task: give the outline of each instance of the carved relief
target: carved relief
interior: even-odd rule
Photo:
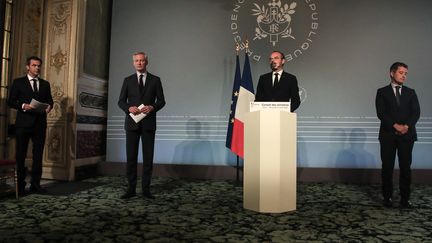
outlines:
[[[67,28],[68,24],[67,25],[67,20],[69,17],[71,12],[69,4],[65,3],[61,3],[57,5],[56,5],[52,15],[53,27],[53,31],[55,35],[61,35],[66,33]]]
[[[78,159],[98,156],[102,156],[106,154],[106,144],[105,140],[106,136],[106,131],[77,131],[77,157]]]
[[[59,45],[55,54],[50,56],[50,65],[55,67],[58,76],[63,66],[66,65],[67,61],[67,57],[68,58],[66,53],[63,53]]]
[[[62,87],[61,87],[55,83],[52,83],[51,87],[51,91],[54,103],[53,108],[49,114],[48,112],[48,118],[53,119],[62,117],[65,105],[63,104],[64,96],[65,95],[63,90]]]
[[[89,108],[102,110],[106,110],[107,108],[107,97],[102,96],[85,92],[81,92],[79,96],[79,104],[83,107]]]
[[[72,0],[58,0],[54,1],[45,1],[47,9],[46,34],[46,53],[45,57],[49,66],[46,70],[47,79],[51,81],[51,93],[54,101],[53,108],[48,115],[48,128],[47,141],[45,145],[46,152],[45,157],[47,167],[55,168],[61,168],[65,174],[69,174],[68,165],[70,162],[70,158],[65,156],[72,141],[70,141],[71,138],[66,136],[68,124],[66,117],[66,111],[68,96],[68,84],[73,81],[73,77],[69,74],[70,64],[71,48],[71,36]],[[52,177],[62,177],[58,173]]]
[[[61,154],[63,150],[61,146],[62,142],[61,141],[61,133],[60,129],[51,129],[47,141],[47,156],[49,161],[62,161],[62,159]]]

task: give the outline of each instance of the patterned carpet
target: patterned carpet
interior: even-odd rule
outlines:
[[[297,211],[292,213],[274,214],[262,214],[243,209],[242,204],[242,187],[231,181],[193,180],[154,177],[152,190],[156,199],[144,199],[140,196],[126,200],[118,199],[125,189],[125,177],[100,177],[71,183],[57,183],[47,187],[50,195],[31,194],[16,201],[12,196],[0,198],[0,242],[203,242],[432,242],[432,185],[414,185],[413,199],[414,209],[402,210],[396,207],[388,209],[381,206],[380,190],[379,186],[365,186],[327,183],[298,183]]]

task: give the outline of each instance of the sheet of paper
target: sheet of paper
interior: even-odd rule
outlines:
[[[36,111],[41,112],[45,112],[45,111],[49,106],[49,104],[40,102],[34,99],[32,99],[30,103],[30,104],[34,109]]]
[[[137,123],[141,121],[147,114],[143,113],[142,113],[135,115],[133,113],[129,113],[129,114],[133,120]],[[141,104],[138,108],[138,109],[142,109],[144,106],[144,104]]]

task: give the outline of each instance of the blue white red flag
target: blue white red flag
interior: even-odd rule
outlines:
[[[249,59],[247,52],[245,55],[245,61],[238,92],[233,92],[233,94],[237,93],[235,103],[234,101],[231,108],[232,112],[234,110],[230,116],[230,124],[232,121],[231,135],[230,133],[231,141],[230,148],[232,152],[236,154],[243,159],[244,155],[244,118],[245,114],[249,112],[250,102],[254,101],[255,99],[252,77]],[[236,107],[233,109],[234,102]],[[235,72],[237,73],[237,67]],[[228,142],[228,135],[227,140]]]

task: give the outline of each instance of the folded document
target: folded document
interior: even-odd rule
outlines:
[[[49,104],[40,102],[34,99],[32,99],[30,103],[30,104],[33,108],[35,111],[40,112],[45,112],[45,111],[49,106]]]
[[[136,115],[132,114],[134,113],[129,113],[129,114],[133,120],[137,123],[141,121],[147,114],[143,113],[140,113]],[[142,104],[137,108],[141,110],[144,106],[144,104]]]

